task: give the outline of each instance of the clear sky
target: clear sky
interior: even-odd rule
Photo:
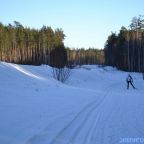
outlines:
[[[50,26],[54,29],[57,28],[62,28],[66,36],[65,40],[64,42],[66,46],[73,47],[78,47],[78,48],[82,47],[89,48],[87,47],[103,48],[106,40],[111,31],[116,32],[123,26],[129,26],[132,17],[140,15],[138,14],[144,15],[144,0],[0,0],[0,21],[4,24],[12,23],[15,20],[20,22],[23,26],[27,26],[31,27],[38,28],[42,27],[43,25]]]

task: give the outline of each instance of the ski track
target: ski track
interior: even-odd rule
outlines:
[[[97,102],[97,100],[90,103],[79,112],[70,123],[67,124],[58,134],[51,142],[50,144],[58,144],[56,143],[62,144],[60,143],[65,144],[71,144],[75,143],[75,141],[82,128],[89,119],[89,118],[92,114],[95,109],[100,105],[103,100],[104,100],[105,96],[103,97]],[[70,138],[65,137],[65,134],[70,132],[69,137]]]
[[[112,100],[108,97],[112,95],[112,91],[108,90],[112,88],[117,84],[112,84],[111,86],[107,87],[104,94],[99,100],[97,99],[93,101],[88,104],[80,111],[78,113],[64,128],[60,130],[58,134],[51,140],[50,144],[89,144],[94,143],[98,144],[97,143],[98,140],[98,143],[103,144],[104,142],[104,135],[105,127],[107,124],[107,120],[111,118],[111,115],[115,115],[119,109],[119,105],[114,105],[116,104],[110,101]],[[103,111],[103,108],[108,102],[113,103],[113,106],[116,107],[112,112],[113,113],[108,112],[106,117]],[[28,143],[32,144],[35,143],[31,140],[33,139],[29,139]],[[38,134],[37,137],[41,138],[41,134]],[[101,124],[101,129],[97,127]],[[104,118],[103,122],[102,120],[102,115]],[[110,141],[112,144],[112,139]],[[83,140],[82,138],[83,135]]]
[[[101,105],[99,109],[99,113],[101,114],[100,120],[102,121],[99,121],[99,124],[94,124],[93,129],[90,136],[90,140],[89,140],[88,144],[95,143],[99,143],[103,144],[104,142],[104,138],[105,134],[104,131],[105,133],[105,128],[107,124],[108,119],[110,119],[112,114],[114,113],[114,115],[116,111],[117,113],[117,110],[116,109],[120,106],[113,105],[116,107],[112,112],[112,113],[107,113],[107,117],[106,115],[103,116],[104,118],[104,120],[102,120],[102,115],[103,113],[104,115],[105,111],[103,111],[103,106],[104,108],[105,103],[109,103],[108,101],[109,99],[108,97],[112,94],[112,91],[110,91],[107,93],[107,97],[105,98],[108,98],[108,99],[105,99],[105,100]],[[101,125],[101,128],[98,128],[99,125]],[[114,87],[114,85],[113,85],[110,87]]]
[[[58,132],[56,136],[50,139],[49,140],[47,133],[46,135],[40,134],[36,135],[36,139],[40,139],[40,144],[43,143],[41,140],[42,137],[46,138],[46,141],[49,141],[48,144],[117,144],[120,142],[120,138],[123,136],[123,131],[125,131],[124,134],[128,136],[129,135],[129,131],[131,128],[131,124],[129,127],[125,121],[125,119],[129,120],[128,116],[123,114],[124,110],[123,105],[125,106],[125,99],[128,95],[123,87],[119,87],[118,91],[122,93],[122,95],[116,93],[112,91],[112,89],[117,87],[120,83],[115,83],[108,87],[107,87],[104,93],[100,98],[96,98],[96,99],[89,103],[77,113],[75,117],[69,122]],[[139,127],[136,123],[133,127],[133,131],[141,136],[143,136],[143,131],[138,129]],[[28,144],[36,144],[34,140],[30,139]],[[136,116],[136,121],[138,121],[137,118]],[[48,130],[48,125],[46,129]]]

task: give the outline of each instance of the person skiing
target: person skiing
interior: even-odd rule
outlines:
[[[134,89],[136,89],[133,84],[133,79],[131,75],[129,73],[126,80],[127,82],[127,89],[129,89],[129,88],[130,83],[133,88]]]

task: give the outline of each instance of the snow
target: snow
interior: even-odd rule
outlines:
[[[138,73],[130,73],[133,77],[135,85],[137,89],[135,90],[131,88],[127,90],[125,81],[127,74],[126,72],[116,70],[115,68],[109,67],[101,67],[93,65],[86,65],[77,67],[72,70],[72,74],[68,81],[64,84],[61,83],[52,78],[51,68],[45,65],[37,66],[20,65],[3,62],[0,62],[0,144],[117,144],[122,142],[120,141],[127,138],[132,139],[139,138],[144,139],[144,123],[143,125],[144,117],[144,82],[142,79],[142,75]]]

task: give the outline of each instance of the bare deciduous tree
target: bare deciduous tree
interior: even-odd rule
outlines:
[[[55,49],[51,51],[50,56],[50,64],[52,67],[52,69],[53,77],[58,80],[62,82],[64,82],[69,78],[70,74],[70,68],[66,67],[67,65],[67,53],[65,48],[63,44],[61,44],[56,47],[55,48]]]
[[[52,70],[53,76],[53,77],[59,81],[64,82],[62,83],[66,82],[66,80],[70,77],[71,73],[71,69],[67,67],[63,67],[65,68],[52,68],[53,72]]]

